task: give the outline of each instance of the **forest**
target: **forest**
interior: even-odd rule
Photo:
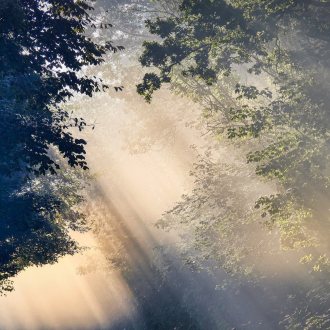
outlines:
[[[115,330],[262,329],[330,329],[330,117],[329,112],[330,62],[330,0],[0,0],[0,184],[0,329],[108,329]]]

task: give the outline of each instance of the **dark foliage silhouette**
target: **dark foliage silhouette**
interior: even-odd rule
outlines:
[[[87,169],[84,146],[87,142],[73,136],[72,129],[76,128],[80,131],[88,125],[83,118],[76,118],[63,109],[63,104],[76,93],[92,96],[94,92],[102,91],[108,88],[100,79],[83,75],[80,70],[83,66],[99,64],[103,62],[102,56],[108,51],[115,52],[123,48],[114,46],[111,42],[96,44],[88,36],[87,31],[94,23],[91,14],[94,1],[56,0],[5,0],[0,2],[0,106],[0,135],[1,139],[0,154],[0,178],[1,184],[0,199],[1,221],[0,248],[0,292],[13,289],[9,279],[27,266],[38,265],[55,262],[59,256],[76,252],[78,247],[68,234],[69,229],[78,230],[86,230],[84,218],[75,208],[83,198],[75,191],[72,172],[65,173],[65,161],[72,167]],[[71,184],[71,190],[66,185]]]

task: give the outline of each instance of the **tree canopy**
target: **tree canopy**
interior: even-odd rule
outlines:
[[[76,118],[63,108],[63,104],[76,93],[89,96],[108,87],[99,78],[86,76],[80,71],[84,66],[101,64],[103,60],[102,56],[108,51],[115,52],[123,47],[116,47],[110,42],[96,44],[87,34],[93,23],[93,1],[57,0],[5,0],[0,2],[0,117],[0,136],[2,142],[0,148],[0,175],[1,187],[0,196],[1,224],[0,247],[0,292],[13,289],[8,279],[28,266],[55,262],[59,256],[74,253],[78,249],[77,245],[69,236],[69,230],[85,230],[86,226],[83,215],[78,212],[76,207],[83,199],[78,192],[79,180],[75,183],[73,172],[65,172],[65,161],[72,167],[88,168],[85,158],[85,141],[74,136],[71,129],[77,128],[80,132],[87,124],[83,118]]]
[[[214,118],[212,133],[225,135],[232,140],[242,139],[250,142],[246,161],[256,164],[256,174],[280,184],[279,193],[269,196],[261,196],[255,206],[264,210],[262,217],[282,230],[282,246],[308,248],[313,245],[308,223],[324,224],[329,221],[324,202],[329,196],[329,129],[328,100],[329,74],[328,65],[330,4],[326,1],[293,1],[285,0],[235,1],[211,1],[188,0],[179,2],[179,13],[145,22],[151,33],[159,37],[159,41],[145,42],[144,51],[140,59],[142,66],[155,67],[159,71],[147,73],[136,90],[150,102],[154,91],[160,88],[162,84],[172,82],[204,104]],[[320,231],[318,239],[327,246],[326,235]]]
[[[259,265],[254,264],[258,255],[261,264],[265,253],[277,251],[276,238],[281,249],[295,256],[296,267],[312,276],[311,283],[315,286],[311,290],[301,291],[300,301],[296,303],[296,311],[288,312],[281,326],[288,329],[320,329],[328,327],[330,317],[327,310],[329,286],[329,220],[328,201],[330,196],[329,175],[329,58],[330,2],[321,0],[260,0],[256,1],[224,0],[177,0],[177,10],[146,22],[149,31],[156,37],[154,41],[144,43],[144,50],[140,58],[141,65],[150,69],[136,89],[150,103],[157,90],[167,83],[176,92],[190,97],[203,106],[203,123],[207,132],[220,139],[226,138],[240,153],[245,152],[247,165],[240,168],[232,164],[226,165],[206,155],[196,164],[194,172],[196,188],[159,220],[159,226],[166,229],[181,227],[185,235],[183,254],[186,261],[195,266],[210,267],[207,261],[212,260],[216,266],[231,274],[258,275]],[[259,178],[274,186],[273,192],[261,189],[256,193],[253,180],[245,180],[251,174],[247,169],[252,167]],[[254,208],[248,208],[254,197]],[[211,151],[220,145],[211,144]],[[266,234],[271,229],[274,236]]]

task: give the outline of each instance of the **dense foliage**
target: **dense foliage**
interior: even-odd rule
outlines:
[[[192,95],[205,106],[212,121],[212,133],[224,134],[230,139],[248,139],[250,149],[247,155],[247,161],[256,164],[256,174],[280,184],[278,193],[257,199],[256,207],[263,209],[262,215],[269,224],[274,224],[280,229],[283,248],[311,248],[316,245],[314,236],[309,230],[325,225],[329,220],[326,201],[329,197],[329,129],[328,100],[329,74],[328,65],[330,4],[326,1],[199,1],[187,0],[179,3],[179,13],[147,22],[150,32],[160,37],[161,41],[146,42],[140,61],[145,66],[153,66],[159,69],[158,73],[147,73],[137,91],[149,101],[154,91],[160,88],[163,83],[180,81],[180,90]],[[317,242],[327,249],[327,232],[318,231]]]
[[[59,0],[2,0],[0,4],[0,113],[1,119],[0,176],[1,186],[0,197],[1,223],[0,246],[0,292],[12,289],[9,279],[27,266],[38,265],[55,262],[59,256],[74,253],[78,247],[68,234],[69,230],[86,230],[84,218],[75,208],[82,199],[75,187],[72,171],[65,174],[63,158],[70,166],[87,169],[84,146],[86,142],[73,136],[72,128],[82,129],[88,124],[81,118],[75,118],[61,107],[75,92],[90,96],[95,92],[107,88],[100,79],[83,75],[80,71],[83,66],[100,64],[103,60],[102,56],[108,51],[118,51],[111,43],[96,44],[88,37],[87,30],[94,21],[88,12],[94,9],[90,1]]]
[[[328,201],[330,196],[329,155],[329,43],[330,2],[325,0],[261,0],[257,1],[223,0],[177,0],[177,10],[146,22],[149,31],[159,39],[145,43],[140,62],[144,67],[154,67],[153,71],[146,74],[136,90],[150,103],[154,93],[164,84],[171,83],[172,90],[190,97],[203,106],[203,123],[207,131],[219,139],[227,138],[234,147],[227,149],[230,155],[223,155],[224,160],[215,160],[210,156],[204,155],[192,174],[196,179],[196,188],[160,220],[159,225],[164,228],[181,228],[185,242],[182,251],[187,262],[195,267],[219,267],[231,274],[258,276],[262,285],[269,286],[263,280],[274,262],[273,281],[276,282],[276,270],[289,264],[307,277],[311,286],[301,289],[287,288],[287,298],[282,297],[279,304],[283,304],[283,321],[281,327],[289,329],[320,329],[329,327],[330,317],[327,306],[329,293],[329,216]],[[247,165],[226,164],[227,159],[238,153],[245,153]],[[250,172],[251,168],[265,181],[270,183],[270,189],[257,188],[255,178]],[[219,144],[210,143],[210,149],[224,148],[225,142]],[[295,310],[289,311],[288,306],[295,306]],[[294,296],[297,300],[290,300]]]

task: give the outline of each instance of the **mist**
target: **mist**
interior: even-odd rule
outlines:
[[[240,131],[230,131],[243,136],[242,140],[229,140],[224,136],[234,108],[255,109],[260,104],[268,111],[268,92],[275,99],[282,94],[266,72],[251,77],[247,63],[233,63],[233,78],[227,75],[210,85],[199,72],[188,77],[181,69],[190,64],[189,60],[173,70],[170,84],[152,90],[152,101],[148,102],[136,90],[149,68],[140,65],[144,41],[157,42],[162,38],[147,31],[144,20],[179,12],[177,1],[109,1],[96,1],[96,25],[105,21],[114,25],[108,30],[92,29],[86,33],[97,41],[110,39],[126,48],[123,52],[107,55],[102,65],[82,67],[81,74],[101,78],[112,87],[90,97],[77,94],[63,105],[67,112],[86,121],[86,128],[81,131],[71,130],[77,139],[86,139],[86,160],[89,170],[84,178],[83,204],[79,207],[86,217],[89,231],[79,233],[70,230],[70,235],[83,248],[79,253],[62,257],[53,264],[28,267],[13,278],[14,291],[0,298],[0,329],[107,329],[111,330],[196,329],[328,329],[329,295],[328,273],[320,268],[326,263],[328,228],[327,222],[315,221],[302,226],[309,213],[292,202],[293,216],[284,214],[276,227],[271,207],[262,198],[267,195],[274,199],[282,194],[289,199],[298,182],[284,179],[260,174],[268,170],[267,163],[255,164],[252,159],[255,152],[272,144],[274,136],[285,136],[284,124],[276,132],[251,136]],[[320,191],[320,214],[327,219],[327,193]],[[303,59],[297,57],[297,62],[313,67],[313,54],[306,54]],[[312,205],[315,185],[303,192],[303,197]],[[237,126],[250,125],[250,120],[237,114]],[[252,97],[244,86],[253,84],[259,91]],[[315,260],[316,274],[311,268],[312,252],[320,258]],[[291,47],[298,40],[290,41],[286,35],[282,41]],[[236,95],[248,94],[248,103]],[[115,90],[112,86],[122,86],[121,90]],[[282,166],[275,163],[276,170]],[[320,237],[320,242],[313,244]]]

